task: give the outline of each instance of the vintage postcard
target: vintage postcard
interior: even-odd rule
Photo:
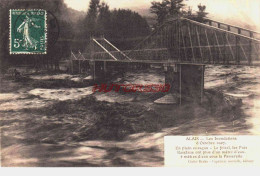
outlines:
[[[260,0],[254,0],[71,0],[0,0],[0,25],[1,50],[0,55],[0,141],[1,167],[170,167],[174,168],[215,167],[260,167],[260,52]]]

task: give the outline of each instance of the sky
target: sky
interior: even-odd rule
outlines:
[[[149,8],[150,5],[153,0],[103,0],[105,2],[111,7],[109,8],[130,8],[141,7],[145,7]],[[91,0],[64,0],[66,4],[70,7],[74,9],[83,11],[87,11],[89,2]],[[102,0],[100,1],[102,2]]]
[[[216,17],[217,19],[234,18],[243,20],[247,20],[247,22],[253,23],[260,28],[260,0],[183,0],[189,7],[190,5],[195,12],[197,9],[197,5],[201,3],[202,5],[206,5],[206,11],[210,13],[211,17]],[[162,1],[160,0],[102,0],[109,5],[111,9],[116,8],[128,8],[133,10],[136,8],[140,9],[141,8],[149,8],[152,1]],[[64,0],[67,5],[72,8],[76,10],[83,11],[87,11],[89,2],[91,0]]]

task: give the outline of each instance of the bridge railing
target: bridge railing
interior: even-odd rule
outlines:
[[[257,63],[260,61],[259,48],[260,40],[244,35],[231,31],[212,26],[187,19],[183,18],[169,21],[162,25],[149,36],[137,45],[129,54],[130,57],[138,60],[142,60],[147,57],[159,60],[168,60],[182,62],[213,64],[226,64],[249,65]],[[149,49],[150,53],[147,52]]]
[[[97,52],[95,52],[92,56],[92,60],[116,60],[120,61],[122,60],[126,60],[124,56],[122,55],[121,51],[109,51],[109,53],[101,51]]]
[[[235,33],[247,36],[253,38],[260,39],[260,32],[255,31],[248,29],[246,29],[242,27],[236,26],[222,22],[214,20],[207,18],[206,17],[207,21],[206,24],[210,25],[211,26],[218,27],[216,28],[223,29],[229,31],[235,32]]]
[[[260,40],[256,38],[257,32],[230,25],[218,22],[212,20],[208,22],[209,24],[200,23],[186,18],[180,18],[168,21],[159,27],[143,40],[139,43],[138,43],[134,49],[125,51],[121,51],[111,43],[103,37],[99,38],[91,38],[91,44],[90,51],[86,53],[79,53],[76,57],[75,54],[72,58],[95,60],[113,60],[117,61],[146,60],[164,61],[184,63],[215,64],[228,64],[245,65],[260,64]]]

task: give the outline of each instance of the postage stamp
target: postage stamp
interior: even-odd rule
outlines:
[[[10,9],[9,23],[10,33],[9,39],[10,45],[10,54],[47,54],[47,14],[46,10],[40,9]]]

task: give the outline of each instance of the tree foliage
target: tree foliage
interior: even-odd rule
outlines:
[[[156,14],[157,18],[157,20],[158,24],[162,24],[166,19],[170,18],[174,18],[182,16],[183,13],[182,13],[181,9],[184,7],[183,0],[164,0],[161,2],[152,2],[152,5],[150,9],[152,14],[153,13]]]
[[[170,2],[169,11],[169,15],[172,17],[178,17],[182,15],[181,9],[184,7],[183,0],[171,0]]]
[[[206,6],[204,5],[199,4],[197,7],[198,7],[198,10],[194,13],[193,13],[191,8],[189,8],[189,9],[185,15],[185,17],[195,21],[197,21],[201,23],[205,23],[207,22],[207,18],[206,18],[208,14],[206,11]]]
[[[137,13],[130,10],[120,9],[116,10],[113,10],[111,13],[111,23],[112,25],[110,30],[114,32],[112,33],[111,33],[109,37],[112,38],[118,38],[116,39],[125,38],[133,38],[142,36],[146,36],[149,34],[150,30],[148,25],[145,19],[143,18]]]
[[[197,13],[197,17],[196,21],[202,22],[203,23],[207,21],[206,19],[205,19],[208,14],[206,11],[206,6],[204,5],[199,4],[198,7],[198,11],[195,13]]]
[[[152,2],[152,5],[150,9],[151,9],[151,13],[152,13],[156,14],[157,18],[157,22],[158,24],[162,24],[166,19],[168,15],[168,10],[167,6],[169,5],[169,1],[168,0],[164,0],[161,2]]]
[[[110,40],[112,40],[114,44],[118,47],[122,49],[130,49],[134,46],[128,42],[128,39],[138,38],[140,37],[144,37],[150,34],[150,28],[146,20],[141,16],[137,13],[128,9],[118,9],[110,10],[109,6],[105,2],[101,2],[98,0],[91,0],[89,7],[88,12],[84,20],[78,24],[79,25],[78,29],[82,32],[78,34],[77,38],[82,38],[83,35],[87,40],[92,36],[99,37],[104,36]],[[115,42],[120,40],[125,42]],[[82,23],[85,25],[80,25]]]
[[[137,13],[130,10],[122,9],[115,9],[111,11],[106,3],[102,2],[101,4],[99,0],[91,0],[88,12],[85,20],[87,24],[83,27],[87,30],[82,30],[89,36],[93,35],[96,36],[105,35],[106,37],[111,39],[130,38],[141,36],[145,36],[149,34],[150,30],[149,26],[144,18]]]
[[[87,32],[88,32],[93,35],[93,33],[94,35],[97,27],[97,25],[96,27],[97,23],[97,19],[99,11],[99,6],[100,0],[91,0],[89,6],[86,18],[86,25],[87,29],[86,27]]]
[[[106,33],[107,34],[111,32],[109,29],[112,27],[111,22],[111,14],[109,8],[109,6],[105,3],[103,1],[99,7],[99,14],[97,18],[97,28],[99,31],[99,33],[104,34]]]
[[[183,0],[164,0],[161,2],[155,2],[155,1],[151,3],[151,8],[150,6],[151,13],[153,13],[156,15],[157,19],[157,25],[161,25],[164,21],[170,18],[172,18],[185,17],[202,23],[206,22],[206,21],[205,17],[209,14],[206,11],[206,6],[204,5],[199,4],[198,6],[198,10],[195,14],[193,13],[191,8],[190,7],[186,10],[184,9],[185,5],[183,2]]]

